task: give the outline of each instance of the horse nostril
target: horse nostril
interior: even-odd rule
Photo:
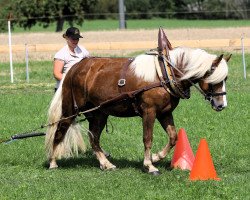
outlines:
[[[219,105],[218,107],[217,105],[217,110],[221,110],[219,111],[223,110],[224,106],[223,108],[223,105]]]

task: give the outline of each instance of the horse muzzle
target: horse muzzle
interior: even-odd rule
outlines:
[[[214,110],[218,112],[223,110],[227,105],[224,104],[224,102],[221,104],[216,103],[213,99],[209,102],[211,102],[211,105],[213,109]]]
[[[227,108],[226,92],[223,92],[219,93],[207,93],[205,96],[205,100],[209,101],[211,104],[212,108],[216,111],[222,111],[226,106]],[[216,100],[216,96],[217,98],[218,96],[222,96],[222,99],[220,101]]]

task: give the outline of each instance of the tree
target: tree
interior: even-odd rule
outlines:
[[[90,8],[88,13],[89,15],[85,16],[89,19],[102,19],[113,18],[117,18],[118,8],[118,0],[98,0],[95,6],[90,6]]]
[[[175,9],[177,12],[176,17],[179,18],[187,18],[208,19],[226,19],[230,18],[237,19],[245,19],[249,17],[248,12],[250,4],[249,1],[243,0],[176,0],[175,3]]]
[[[124,2],[126,7],[126,12],[129,13],[128,18],[140,19],[144,19],[151,18],[150,11],[150,0],[127,0]]]
[[[150,2],[151,12],[160,13],[155,15],[157,16],[155,17],[162,17],[162,18],[166,17],[168,18],[172,18],[173,14],[174,6],[174,1],[172,0],[160,0],[156,1],[154,0],[150,0]]]
[[[6,30],[7,28],[7,23],[3,23],[6,21],[7,21],[8,17],[8,13],[9,13],[7,8],[9,5],[9,0],[1,0],[0,3],[0,32],[2,32]]]
[[[13,24],[17,24],[22,27],[26,29],[26,28],[30,28],[38,23],[46,27],[52,22],[56,22],[57,26],[56,27],[56,31],[62,31],[64,22],[66,21],[70,24],[76,23],[78,25],[82,25],[84,18],[84,13],[89,11],[90,7],[96,4],[97,0],[11,0],[6,3],[4,8],[4,12],[0,11],[3,18],[6,13],[11,13],[13,18]]]

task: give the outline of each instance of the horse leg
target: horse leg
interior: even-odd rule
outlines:
[[[103,150],[100,146],[100,138],[102,131],[104,128],[107,121],[108,116],[107,116],[102,113],[100,113],[96,112],[92,117],[88,119],[89,123],[89,127],[90,135],[89,133],[90,143],[95,154],[100,164],[100,168],[103,170],[107,170],[114,169],[117,167],[111,163],[110,162],[107,158],[104,151]]]
[[[154,166],[153,166],[151,158],[151,151],[153,136],[153,128],[155,120],[156,114],[154,109],[152,109],[148,108],[143,111],[143,133],[144,151],[144,160],[143,165],[145,170],[149,173],[155,175],[159,175],[160,173],[158,169]]]
[[[159,121],[164,130],[168,133],[169,139],[169,141],[163,149],[157,153],[152,155],[152,162],[154,163],[159,161],[165,158],[170,151],[175,145],[177,140],[177,135],[176,130],[174,124],[172,113],[165,116],[162,118],[158,118]]]

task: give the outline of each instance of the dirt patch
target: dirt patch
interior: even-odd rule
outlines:
[[[164,30],[170,40],[186,40],[219,39],[232,39],[241,38],[244,33],[244,38],[250,38],[250,27],[241,27],[237,28],[227,28],[205,29],[174,29]],[[146,41],[157,41],[158,29],[152,30],[122,30],[109,31],[87,32],[82,31],[84,38],[80,40],[80,44],[84,46],[84,43],[103,42],[117,42]],[[64,45],[65,41],[62,37],[62,33],[26,33],[22,34],[18,33],[16,34],[12,34],[12,45],[24,44],[60,44]],[[55,52],[48,52],[38,53],[32,54],[32,51],[30,54],[30,59],[37,59],[41,60],[48,59],[52,59]],[[127,51],[119,50],[114,51],[101,51],[91,52],[92,54],[105,55],[125,55],[132,52],[125,50]],[[1,45],[8,45],[8,34],[0,34]],[[24,59],[24,52],[20,53],[16,53],[13,55],[13,59],[16,60]],[[0,56],[0,61],[8,61],[9,58],[8,53]],[[239,49],[225,49],[231,51],[239,51]]]

